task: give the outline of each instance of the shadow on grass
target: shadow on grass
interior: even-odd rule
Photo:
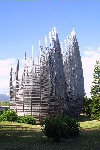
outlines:
[[[45,137],[42,131],[40,131],[28,130],[27,128],[23,128],[26,130],[23,130],[22,126],[20,130],[16,130],[16,128],[13,130],[4,130],[0,131],[0,140],[5,141],[5,139],[8,140],[12,139],[10,140],[15,139],[15,140],[18,139],[23,139],[27,138],[26,139],[31,138],[35,139],[33,138],[41,138]]]
[[[18,129],[17,131],[16,127],[16,125],[14,130],[1,130],[0,133],[0,150],[24,150],[28,149],[26,150],[30,149],[29,150],[33,149],[33,145],[35,145],[35,147],[38,145],[44,144],[48,142],[49,141],[47,137],[44,135],[42,131],[27,130],[29,129],[27,127],[26,130],[24,130],[22,129],[21,131],[22,126],[19,131]]]
[[[4,129],[4,125],[1,131],[0,129],[0,150],[99,150],[100,148],[100,130],[98,129],[85,129],[81,131],[80,137],[79,137],[75,139],[62,140],[60,143],[54,143],[53,140],[49,139],[43,134],[42,130],[30,129],[25,127],[26,130],[23,130],[21,126],[17,125],[15,125],[15,129],[9,130],[9,124],[8,126],[8,130],[2,130]],[[16,129],[19,128],[19,130]],[[6,125],[5,128],[7,127]]]

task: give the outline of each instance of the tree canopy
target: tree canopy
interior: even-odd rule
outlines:
[[[91,104],[91,113],[92,117],[96,119],[100,119],[100,61],[96,61],[96,64],[94,68],[94,72],[93,77],[94,79],[92,83],[93,83],[91,89],[91,95],[92,99]]]
[[[100,62],[98,61],[96,61],[96,66],[95,64],[93,76],[94,79],[92,83],[93,83],[92,86],[91,91],[91,95],[92,97],[100,95]]]

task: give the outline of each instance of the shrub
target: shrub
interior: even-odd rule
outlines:
[[[17,121],[19,123],[25,123],[25,116],[18,116]]]
[[[44,126],[43,131],[48,138],[52,138],[55,140],[53,141],[58,141],[62,138],[74,138],[78,136],[80,132],[80,127],[77,121],[74,119],[67,116],[60,116],[62,117],[57,117],[46,119]]]
[[[31,116],[25,116],[25,120],[27,124],[35,124],[36,122],[35,118],[34,118]]]
[[[3,119],[3,117],[1,113],[0,116],[0,123]]]
[[[34,119],[32,116],[18,116],[16,112],[12,110],[7,110],[3,111],[3,112],[0,116],[0,121],[11,121],[21,123],[34,124],[36,123],[35,117]]]
[[[36,122],[35,118],[34,118],[31,116],[18,116],[17,122],[22,123],[33,124],[33,126]]]
[[[2,115],[3,111],[2,112],[1,110],[0,115]]]
[[[1,116],[0,114],[0,120],[3,121],[14,121],[12,122],[17,121],[18,116],[16,112],[12,110],[6,110],[4,111],[3,112]]]

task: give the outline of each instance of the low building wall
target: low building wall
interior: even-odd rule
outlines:
[[[3,110],[7,110],[11,107],[7,106],[0,106],[0,112],[5,111]]]

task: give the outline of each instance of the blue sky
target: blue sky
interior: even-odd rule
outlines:
[[[82,58],[84,75],[85,81],[85,88],[89,96],[89,94],[92,81],[93,68],[96,59],[100,59],[100,0],[32,0],[0,0],[0,92],[8,91],[9,83],[9,73],[11,65],[14,65],[16,59],[22,59],[24,55],[24,51],[26,50],[29,56],[31,55],[31,48],[33,43],[35,56],[36,57],[38,53],[38,41],[41,40],[41,42],[44,46],[44,36],[47,35],[48,37],[48,32],[55,26],[56,26],[61,43],[71,31],[74,24],[76,32]]]
[[[35,48],[35,53],[37,53],[37,47],[38,41],[39,39],[44,42],[44,36],[49,34],[48,33],[52,28],[55,25],[59,34],[59,38],[60,38],[62,42],[71,31],[72,30],[72,26],[74,25],[77,33],[77,37],[79,42],[80,50],[82,55],[85,48],[86,47],[91,47],[97,48],[100,42],[100,1],[94,0],[61,0],[38,0],[28,1],[21,0],[23,1],[9,0],[0,0],[0,58],[3,59],[9,57],[16,57],[21,58],[23,55],[25,49],[27,50],[30,55],[31,47],[32,43],[33,44]]]

